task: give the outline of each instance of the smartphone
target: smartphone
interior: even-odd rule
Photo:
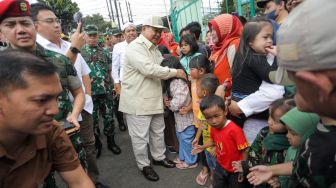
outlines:
[[[64,119],[60,121],[61,126],[64,128],[65,132],[69,135],[71,135],[77,132],[78,132],[78,128],[76,127],[71,123],[65,119]]]
[[[73,16],[74,22],[78,23],[76,24],[82,23],[80,30],[80,32],[81,34],[84,24],[83,14],[80,12],[76,12]]]
[[[60,122],[63,127],[65,130],[70,129],[74,127],[75,127],[75,126],[65,119],[63,120],[60,121]]]

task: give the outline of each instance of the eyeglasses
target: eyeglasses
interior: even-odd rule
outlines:
[[[56,23],[61,24],[61,20],[57,18],[53,19],[54,18],[47,18],[49,19],[41,20],[34,20],[37,21],[44,22],[48,24],[52,24]]]

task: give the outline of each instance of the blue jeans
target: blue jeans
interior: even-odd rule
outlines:
[[[197,155],[193,155],[191,154],[192,148],[192,142],[194,138],[195,134],[195,127],[192,125],[186,128],[181,132],[176,131],[176,135],[178,139],[179,143],[179,156],[178,156],[181,161],[183,161],[189,165],[192,165],[196,163],[197,159]]]
[[[204,150],[206,158],[207,163],[210,170],[214,171],[216,166],[216,158],[210,154],[210,152],[206,150]]]

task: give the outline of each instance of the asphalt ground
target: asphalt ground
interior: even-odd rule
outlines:
[[[103,142],[103,149],[101,157],[98,160],[98,165],[100,172],[100,177],[99,181],[113,188],[196,188],[205,187],[199,185],[194,181],[201,168],[200,164],[197,168],[191,169],[181,170],[176,168],[170,169],[165,168],[161,166],[153,166],[153,168],[157,173],[160,177],[160,180],[156,182],[152,182],[146,179],[141,172],[137,167],[134,156],[132,148],[131,141],[128,131],[124,132],[120,132],[116,122],[116,142],[120,147],[122,151],[121,155],[116,155],[111,152],[107,149],[106,142],[106,137],[103,135],[101,135],[101,139]],[[166,154],[169,159],[173,159],[178,155],[175,153],[171,153],[167,150]],[[57,182],[60,188],[66,187],[62,181],[58,178]]]

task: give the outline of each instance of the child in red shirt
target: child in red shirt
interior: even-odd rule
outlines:
[[[200,104],[200,109],[208,122],[212,128],[211,131],[211,142],[202,146],[198,145],[192,152],[201,152],[206,148],[211,146],[215,146],[216,150],[216,162],[217,162],[214,174],[214,178],[213,185],[214,188],[231,187],[237,188],[244,187],[244,183],[238,182],[238,173],[234,173],[232,162],[247,157],[245,151],[248,146],[248,143],[243,132],[241,128],[233,122],[226,119],[226,113],[224,101],[221,97],[215,95],[211,95],[204,98]]]

